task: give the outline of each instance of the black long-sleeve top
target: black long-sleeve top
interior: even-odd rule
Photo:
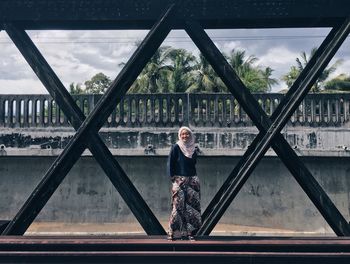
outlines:
[[[175,176],[193,176],[197,175],[195,166],[197,157],[197,153],[195,152],[193,153],[192,158],[189,158],[185,156],[182,152],[180,148],[177,144],[176,144],[172,146],[170,153],[168,157],[167,166],[167,173],[169,177]]]

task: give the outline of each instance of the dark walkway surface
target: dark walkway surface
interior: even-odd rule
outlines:
[[[168,241],[165,236],[147,236],[138,223],[118,223],[90,224],[47,222],[34,222],[24,236],[6,236],[0,237],[0,263],[153,263],[202,263],[273,263],[315,263],[319,264],[326,263],[350,263],[350,239],[336,237],[332,234],[323,234],[314,232],[300,233],[290,230],[223,224],[217,226],[211,236],[196,237],[194,241],[182,240]],[[162,223],[166,230],[166,222],[162,222]]]
[[[97,237],[88,236],[62,237],[44,236],[4,237],[0,238],[0,263],[319,263],[350,263],[350,240],[346,238],[294,238],[286,237],[282,238],[270,237],[241,237],[223,236],[201,237],[194,241],[168,241],[162,236],[142,236],[123,236],[115,237],[111,236]]]

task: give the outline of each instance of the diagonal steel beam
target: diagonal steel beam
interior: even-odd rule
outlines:
[[[187,23],[186,28],[187,32],[216,71],[226,84],[255,124],[264,133],[268,132],[271,122],[266,115],[257,102],[244,86],[231,67],[209,38],[201,27],[195,22],[192,21]],[[278,134],[273,146],[276,152],[291,171],[293,175],[333,229],[339,235],[346,235],[350,234],[348,225],[343,217],[326,194],[300,160],[282,136]],[[232,192],[222,196],[217,205],[207,216],[199,233],[200,234],[209,234],[246,180],[256,164],[254,166],[254,150],[251,155],[245,155],[250,160],[246,163],[242,162],[241,167],[238,171],[242,177],[236,177],[234,183],[229,188]],[[309,85],[317,76],[327,64],[330,59],[347,35],[348,29],[348,21],[344,21],[346,22],[337,30],[339,38],[333,41],[333,46],[329,45],[330,49],[327,55],[317,62],[321,62],[322,66],[318,67],[317,65],[310,70],[312,76],[308,77],[302,88],[307,89]],[[293,156],[288,156],[281,153],[287,153]],[[311,175],[311,180],[306,177]],[[296,165],[302,165],[298,168]]]
[[[311,64],[314,65],[313,61],[321,55],[329,44],[336,36],[339,30],[339,27],[332,29],[320,46],[314,56],[306,66],[292,86],[288,91],[272,115],[270,119],[274,121],[279,113],[284,110],[282,108],[295,92],[300,85],[300,81],[304,79],[311,69]],[[239,170],[253,152],[257,145],[262,139],[264,133],[260,132],[257,136],[253,141],[246,151],[243,156],[237,164],[214,197],[211,201],[202,215],[203,220],[205,221],[210,213],[221,198],[223,193],[224,193],[235,178]],[[304,185],[304,181],[308,179],[311,181],[315,181],[315,180],[304,164],[299,161],[301,160],[294,157],[297,157],[294,151],[289,147],[287,148],[274,149],[279,156],[293,157],[293,159],[297,161],[296,166],[292,166],[291,162],[285,164],[292,173],[293,175],[297,174],[301,171],[304,171],[305,177],[301,176],[296,178],[300,185]],[[307,193],[309,188],[303,190]],[[300,181],[300,177],[305,180]],[[301,170],[298,168],[302,168]]]
[[[166,234],[163,228],[141,196],[119,164],[101,139],[97,133],[90,134],[87,144],[91,152],[122,197],[148,235],[149,234]],[[18,48],[28,63],[64,113],[69,119],[75,130],[79,128],[85,118],[84,114],[74,101],[73,99],[45,59],[26,33],[11,23],[7,23],[5,27],[7,33]]]
[[[172,4],[156,23],[122,70],[106,92],[101,98],[91,113],[83,122],[72,139],[61,154],[51,166],[43,178],[17,214],[1,235],[22,235],[33,221],[62,181],[68,172],[79,158],[86,147],[86,142],[90,139],[90,135],[97,133],[115,107],[120,101],[146,64],[158,48],[170,31],[173,22],[175,11],[175,4]]]

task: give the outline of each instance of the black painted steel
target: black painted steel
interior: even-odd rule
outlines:
[[[237,99],[258,128],[265,132],[269,129],[274,129],[274,124],[269,128],[269,120],[256,101],[244,86],[225,59],[199,25],[192,21],[187,24],[186,30],[190,36],[213,67],[226,84],[231,92],[235,95]],[[241,167],[235,172],[239,173],[220,199],[218,203],[210,212],[204,222],[202,227],[199,231],[199,234],[209,234],[219,220],[255,167],[259,158],[261,158],[270,145],[260,141],[265,147],[263,152],[258,148],[255,149],[251,148],[252,152],[251,156],[245,155],[246,160],[240,163]],[[350,235],[350,230],[346,221],[316,181],[306,187],[311,187],[307,193],[330,225],[337,235]],[[312,82],[327,64],[341,44],[346,37],[348,32],[348,20],[338,32],[341,37],[335,39],[330,48],[330,52],[326,53],[319,62],[321,64],[311,68],[309,74],[311,75],[303,84],[299,90],[304,91],[304,96]],[[277,146],[281,143],[290,149],[290,147],[281,136],[279,136]],[[293,161],[290,156],[280,156],[284,162]],[[292,105],[296,108],[299,102],[294,100]],[[282,112],[290,117],[293,113],[293,112]],[[298,168],[294,164],[290,164],[286,167],[291,167]],[[304,172],[294,176],[299,178]],[[321,197],[317,196],[320,192],[323,196]],[[292,172],[296,172],[295,168]],[[323,198],[327,198],[325,202]]]
[[[131,210],[147,234],[152,235],[166,234],[163,228],[148,206],[116,160],[105,145],[101,138],[96,134],[90,133],[89,139],[86,143],[93,155]],[[26,33],[11,24],[5,24],[6,31],[18,48],[22,54],[44,85],[65,115],[70,118],[68,119],[76,131],[85,119],[85,116],[47,62]]]
[[[350,3],[346,0],[321,1],[317,0],[306,1],[302,0],[289,1],[266,0],[238,1],[240,0],[177,1],[180,12],[175,14],[175,7],[172,0],[89,1],[75,0],[71,1],[37,0],[32,1],[20,0],[5,0],[0,2],[0,29],[5,28],[39,77],[63,110],[77,132],[66,148],[46,173],[44,177],[16,216],[7,226],[3,234],[12,235],[24,233],[86,148],[88,146],[114,185],[118,190],[148,234],[165,234],[164,230],[161,226],[119,165],[97,135],[98,131],[144,67],[171,29],[185,26],[187,32],[240,103],[260,132],[237,166],[233,170],[218,193],[203,214],[204,223],[198,235],[209,234],[267,150],[271,146],[287,167],[337,235],[341,236],[350,235],[350,226],[280,133],[288,119],[307,93],[313,82],[326,66],[349,32],[349,13]],[[203,28],[323,27],[321,26],[336,26],[328,36],[290,90],[273,115],[270,120],[204,31]],[[31,41],[25,33],[23,29],[99,29],[103,28],[122,29],[152,28],[152,29],[103,97],[85,120],[83,114],[65,90],[62,84]],[[158,16],[171,2],[171,6],[159,21]],[[124,257],[123,253],[115,253],[112,257]],[[248,261],[255,254],[250,251]],[[204,262],[209,261],[202,256]],[[23,257],[24,252],[18,252]],[[342,22],[342,26],[337,27]]]
[[[336,209],[325,192],[295,153],[284,140],[282,136],[277,135],[276,146],[273,148],[306,193],[314,203],[318,209],[326,219],[330,216],[339,216],[340,212]],[[276,119],[277,115],[282,112],[285,104],[291,97],[299,87],[301,82],[312,69],[311,65],[315,65],[316,58],[320,57],[331,41],[336,38],[340,28],[338,27],[331,30],[331,31],[322,43],[308,65],[306,65],[305,70],[301,72],[299,77],[288,91],[270,118],[272,121]],[[212,211],[215,206],[220,200],[223,194],[233,182],[240,169],[256,148],[258,143],[262,140],[264,133],[260,132],[248,148],[244,155],[240,160],[217,193],[211,201],[206,209],[203,213],[204,222],[208,217],[208,216]],[[331,204],[331,208],[323,208],[323,203],[327,203]],[[339,221],[342,225],[346,225],[346,221],[344,220]],[[264,128],[259,127],[260,123],[256,123],[260,130],[264,131]],[[336,222],[330,220],[329,223]],[[345,27],[347,22],[343,23]],[[324,210],[329,211],[323,213]]]
[[[0,5],[0,21],[10,21],[19,22],[25,29],[101,29],[105,28],[116,29],[149,29],[156,21],[159,15],[172,0],[88,0],[44,0],[1,0]],[[247,1],[237,0],[187,0],[180,4],[180,12],[175,28],[181,28],[181,22],[189,17],[197,21],[205,28],[237,28],[282,27],[331,27],[347,16],[350,8],[350,2],[345,0],[251,0]]]
[[[284,238],[268,237],[264,238],[244,237],[202,237],[196,241],[166,241],[164,237],[142,237],[138,238],[132,237],[113,238],[105,237],[72,237],[68,238],[60,237],[10,237],[1,237],[0,242],[0,263],[267,263],[343,263],[350,263],[350,243],[348,239],[330,238]]]
[[[86,141],[88,141],[90,135],[97,132],[123,96],[142,70],[145,65],[163,41],[171,29],[171,25],[176,6],[172,4],[165,13],[155,25],[143,41],[118,76],[113,82],[91,113],[83,122],[70,142],[59,157],[55,161],[28,199],[14,218],[7,227],[3,233],[5,235],[22,235],[24,233],[62,181],[68,172],[79,158],[86,147]]]
[[[4,231],[2,230],[5,230],[6,226],[8,225],[10,221],[8,220],[0,220],[0,233]]]

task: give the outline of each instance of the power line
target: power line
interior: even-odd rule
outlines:
[[[122,38],[112,37],[52,37],[35,37],[31,38],[37,43],[52,44],[127,44],[134,43],[142,39],[141,38],[133,37],[124,37]],[[218,36],[210,38],[216,42],[239,41],[255,41],[259,40],[263,41],[278,40],[290,40],[313,39],[320,39],[326,37],[323,35],[299,35],[271,36],[266,35],[264,36],[248,36],[226,37]],[[169,37],[163,42],[184,43],[192,42],[191,38],[185,37]],[[0,37],[0,44],[8,44],[13,42]]]

